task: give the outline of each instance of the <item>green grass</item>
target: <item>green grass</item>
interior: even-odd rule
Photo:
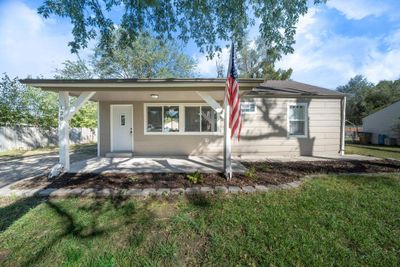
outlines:
[[[37,265],[42,266],[193,266],[201,265],[232,266],[334,266],[400,266],[400,175],[324,176],[308,182],[298,189],[272,192],[261,194],[230,196],[217,195],[157,200],[89,199],[70,199],[56,200],[24,199],[0,202],[0,260],[0,265],[11,266]]]
[[[52,153],[58,152],[58,150],[59,150],[57,146],[49,146],[51,147],[38,148],[29,150],[17,149],[0,152],[0,158],[3,157],[11,158],[16,157],[24,157],[38,155]],[[91,150],[95,149],[95,144],[89,143],[91,144],[83,144],[71,145],[70,147],[71,151],[78,151],[84,153],[89,150]]]
[[[391,158],[400,160],[400,147],[389,146],[369,145],[350,144],[346,144],[346,154],[356,154],[381,158]]]

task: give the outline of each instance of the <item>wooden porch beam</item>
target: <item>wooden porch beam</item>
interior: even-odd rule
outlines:
[[[68,113],[66,117],[69,121],[77,111],[78,112],[81,107],[96,93],[94,92],[82,92],[73,106],[70,108]]]
[[[197,94],[216,112],[217,112],[217,114],[223,118],[224,110],[218,102],[207,93],[205,92],[196,91]]]

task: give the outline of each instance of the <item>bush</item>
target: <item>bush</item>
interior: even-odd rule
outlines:
[[[188,179],[190,183],[195,184],[196,184],[202,181],[203,179],[203,175],[198,171],[195,172],[187,175],[187,179]]]
[[[257,173],[255,165],[250,165],[248,169],[246,170],[244,174],[246,178],[251,179],[249,180],[254,180],[256,177],[256,171]]]

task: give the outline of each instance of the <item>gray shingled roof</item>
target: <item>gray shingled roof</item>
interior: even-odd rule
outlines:
[[[311,85],[289,80],[282,81],[280,80],[269,80],[262,83],[253,89],[251,94],[259,95],[257,94],[266,95],[294,95],[299,96],[297,95],[314,96],[343,96],[345,95],[337,91]]]

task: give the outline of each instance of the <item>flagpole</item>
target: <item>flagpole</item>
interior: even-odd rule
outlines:
[[[229,121],[230,107],[225,98],[224,105],[224,169],[226,178],[229,180],[232,178],[231,153],[231,130],[229,126]]]
[[[224,109],[224,173],[228,181],[232,178],[232,172],[231,151],[231,128],[229,127],[230,109],[230,105],[228,104],[227,97],[227,91],[225,88]],[[233,41],[232,43],[231,50],[228,69],[227,72],[227,77],[229,77],[232,65],[233,51]]]

